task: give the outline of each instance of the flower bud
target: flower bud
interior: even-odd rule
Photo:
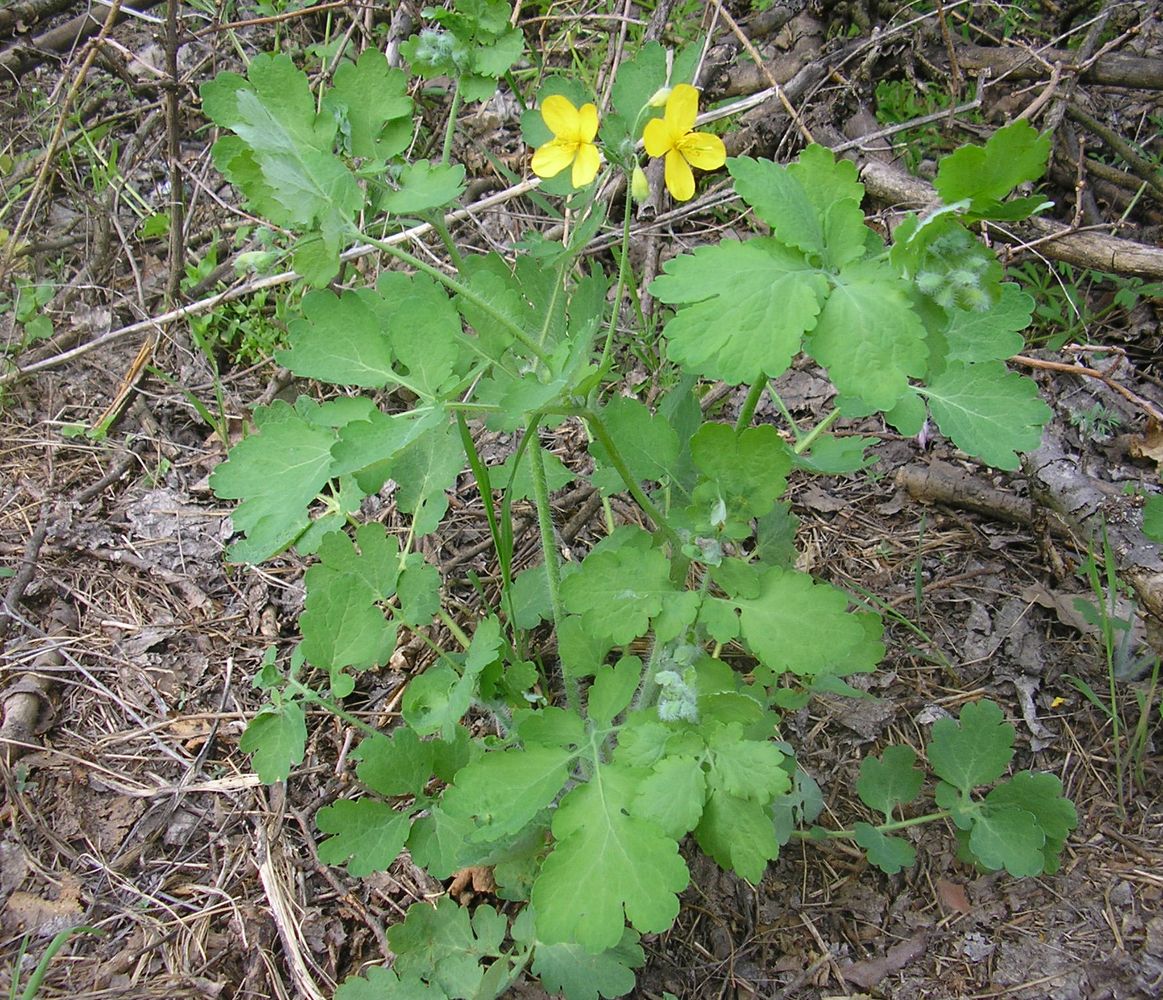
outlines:
[[[664,86],[655,92],[648,102],[648,106],[652,108],[660,108],[664,107],[669,96],[672,88],[668,86]]]
[[[630,187],[632,199],[637,202],[641,202],[647,199],[650,193],[648,181],[645,173],[640,166],[636,165],[633,170]]]

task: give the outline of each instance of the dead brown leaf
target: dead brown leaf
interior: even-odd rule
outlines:
[[[1128,453],[1135,458],[1155,462],[1159,474],[1163,476],[1163,425],[1154,420],[1149,420],[1146,428],[1142,434],[1132,435],[1128,443]]]
[[[940,877],[936,882],[937,895],[941,904],[946,910],[966,914],[971,913],[973,908],[963,885]]]
[[[884,978],[902,969],[925,952],[926,932],[921,932],[891,948],[883,957],[856,962],[840,970],[845,980],[852,982],[865,989],[872,989]]]
[[[6,903],[0,922],[8,934],[32,934],[43,937],[50,937],[82,922],[83,907],[80,902],[80,881],[67,872],[62,878],[55,898],[45,898],[34,893],[21,890],[13,892]]]

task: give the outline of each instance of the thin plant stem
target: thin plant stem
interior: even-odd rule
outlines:
[[[626,197],[622,241],[620,246],[618,279],[614,297],[612,313],[599,364],[599,370],[605,371],[608,364],[613,338],[616,332],[629,268],[628,254],[632,214],[629,192],[629,178],[627,178],[627,193]]]
[[[751,424],[758,404],[767,383],[766,377],[761,376],[752,384],[741,408],[735,423],[737,433]]]
[[[798,455],[809,449],[822,434],[826,432],[839,417],[840,413],[839,409],[834,409],[810,431],[797,440],[793,450]]]
[[[565,611],[560,592],[560,567],[549,499],[543,452],[540,442],[535,438],[529,453],[534,500],[537,512],[540,540],[542,547],[555,630],[559,635],[565,616]],[[565,686],[567,705],[574,712],[580,711],[581,701],[577,680],[563,666],[562,675]]]
[[[548,363],[548,355],[527,332],[469,287],[438,268],[418,258],[400,247],[370,237],[363,233],[359,233],[360,239],[441,283],[452,293],[460,296],[487,315],[513,336],[542,363]]]
[[[594,436],[606,451],[611,463],[619,474],[633,498],[654,522],[667,539],[677,550],[681,548],[681,541],[660,510],[646,495],[629,469],[621,453],[600,416],[591,409],[584,412],[584,418],[590,426]]]
[[[434,214],[429,221],[432,227],[442,242],[453,265],[459,272],[463,272],[464,260],[451,235],[442,215]]]
[[[883,833],[888,833],[949,818],[952,814],[944,810],[935,812],[912,818],[878,825],[874,828]],[[830,839],[854,839],[856,835],[855,830],[829,830],[816,827],[814,832],[810,830],[799,830],[793,831],[793,836],[803,840],[811,840],[821,836]]]
[[[443,144],[441,162],[445,165],[449,164],[457,119],[462,99],[460,84],[460,79],[456,78]]]
[[[441,607],[437,613],[442,623],[447,627],[454,637],[464,650],[468,650],[471,644],[471,640],[466,633],[462,630],[457,622]]]
[[[288,677],[287,682],[287,690],[302,697],[307,701],[317,704],[344,721],[367,736],[381,736],[381,731],[346,710],[338,703],[292,677]]]

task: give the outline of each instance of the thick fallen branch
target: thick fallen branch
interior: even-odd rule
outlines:
[[[991,225],[990,231],[997,238],[1020,247],[1036,243],[1039,255],[1079,266],[1129,276],[1136,276],[1154,280],[1163,279],[1163,248],[1093,232],[1077,232],[1062,224],[1043,219],[1034,218],[1013,226],[1012,231],[1003,231]],[[857,161],[860,166],[860,178],[870,196],[883,203],[918,208],[937,203],[937,194],[930,184],[883,162],[862,158]]]
[[[1065,72],[1074,71],[1077,67],[1078,52],[1048,48],[1037,50],[1036,54],[1016,48],[989,47],[966,44],[957,46],[956,52],[961,68],[976,71],[988,68],[993,79],[1004,76],[1011,80],[1021,80],[1049,78],[1054,64],[1059,63]],[[1123,53],[1109,52],[1081,70],[1080,79],[1089,83],[1138,89],[1163,89],[1163,60],[1156,58],[1145,58]]]
[[[76,0],[18,0],[0,9],[0,36],[7,37],[19,31],[27,31],[29,25],[35,24],[71,7]]]
[[[145,10],[158,5],[162,0],[135,0],[132,11],[101,9],[80,15],[35,37],[30,43],[16,43],[0,53],[0,86],[6,81],[14,81],[28,71],[54,55],[65,56],[83,42],[98,34],[110,19],[114,25]]]

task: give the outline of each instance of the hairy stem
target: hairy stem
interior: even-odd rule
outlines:
[[[940,810],[935,812],[904,820],[890,822],[874,827],[882,833],[889,833],[932,822],[947,819],[952,814],[944,810]],[[795,830],[792,835],[801,840],[811,840],[822,836],[831,839],[855,839],[856,835],[855,830],[829,830],[816,828],[814,833],[810,830]]]
[[[548,355],[527,332],[469,287],[438,268],[416,257],[400,247],[370,237],[366,234],[358,233],[360,239],[441,283],[449,290],[483,312],[509,333],[542,363],[548,362]]]
[[[530,451],[530,457],[534,498],[537,514],[540,538],[544,559],[555,629],[559,633],[566,612],[560,596],[560,566],[548,493],[543,450],[535,436]],[[579,713],[581,704],[580,691],[576,679],[563,668],[562,675],[565,686],[568,708]]]
[[[738,415],[735,425],[737,433],[751,424],[756,409],[763,392],[767,385],[767,378],[761,375],[751,386]]]
[[[454,87],[443,144],[441,161],[444,165],[448,165],[450,161],[452,144],[456,126],[457,118],[462,100],[459,77],[457,78]]]
[[[614,297],[612,313],[598,369],[606,372],[613,339],[616,331],[629,268],[628,254],[632,215],[631,200],[629,194],[630,180],[627,176],[627,190],[622,240],[619,253],[619,264],[618,279]]]
[[[802,437],[798,439],[792,450],[798,455],[809,449],[815,442],[839,417],[840,413],[839,409],[834,409],[810,431]]]

